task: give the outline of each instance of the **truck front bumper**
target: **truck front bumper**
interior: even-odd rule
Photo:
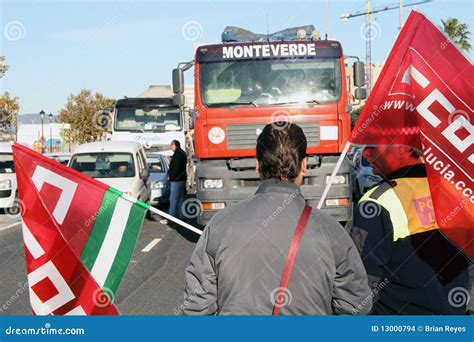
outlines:
[[[257,190],[260,183],[259,175],[248,166],[255,165],[255,159],[248,158],[237,160],[205,160],[198,163],[196,170],[197,199],[205,206],[209,203],[224,203],[225,207],[251,197]],[[309,158],[307,174],[301,186],[301,191],[308,205],[316,208],[326,184],[326,180],[331,174],[339,156],[324,156],[320,157]],[[350,175],[351,169],[349,164],[346,160],[337,174],[345,176],[345,184],[332,184],[322,210],[342,222],[348,222],[352,217],[352,193],[350,181]],[[223,189],[203,189],[203,179],[223,179]],[[197,219],[199,225],[206,225],[212,217],[219,210],[203,210]],[[335,200],[344,199],[345,205],[330,205]]]

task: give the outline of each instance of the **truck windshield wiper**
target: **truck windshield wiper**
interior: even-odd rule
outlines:
[[[268,104],[271,105],[279,105],[296,104],[300,104],[303,102],[295,101],[290,101],[286,102],[280,102]],[[303,103],[309,104],[313,103],[316,104],[320,104],[320,102],[315,99],[313,99],[311,100],[306,101]]]
[[[271,106],[276,105],[280,105],[295,104],[300,103],[297,101],[289,101],[287,102],[279,102],[268,104]]]
[[[244,105],[251,105],[255,107],[257,107],[259,106],[255,103],[251,101],[242,101],[240,102],[231,102],[219,103],[209,104],[206,106],[211,107],[222,107],[227,106]]]

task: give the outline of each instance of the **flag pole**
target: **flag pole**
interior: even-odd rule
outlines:
[[[327,183],[319,202],[318,201],[317,209],[321,209],[326,198],[328,194],[330,188],[336,175],[340,168],[344,159],[348,152],[352,144],[349,140],[344,147],[344,148],[341,154],[331,175],[328,183]]]
[[[195,227],[189,224],[170,215],[165,212],[162,211],[151,206],[149,208],[150,211],[159,215],[178,224],[183,227],[192,231],[199,235],[202,235],[202,231]]]

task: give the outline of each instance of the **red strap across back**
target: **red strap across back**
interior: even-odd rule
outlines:
[[[275,302],[272,314],[275,315],[279,315],[281,305],[278,305],[277,301],[281,298],[285,297],[285,291],[287,291],[287,288],[291,275],[298,251],[301,239],[306,228],[312,209],[312,207],[305,205],[304,209],[299,219],[288,254],[284,270],[282,276],[279,288],[275,296]]]

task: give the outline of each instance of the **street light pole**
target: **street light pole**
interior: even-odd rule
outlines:
[[[44,151],[44,119],[45,113],[42,109],[39,114],[40,115],[41,123],[41,139],[40,137],[41,145],[41,152],[43,155]]]
[[[51,112],[49,115],[50,131],[50,153],[52,153],[52,123],[53,115]]]

